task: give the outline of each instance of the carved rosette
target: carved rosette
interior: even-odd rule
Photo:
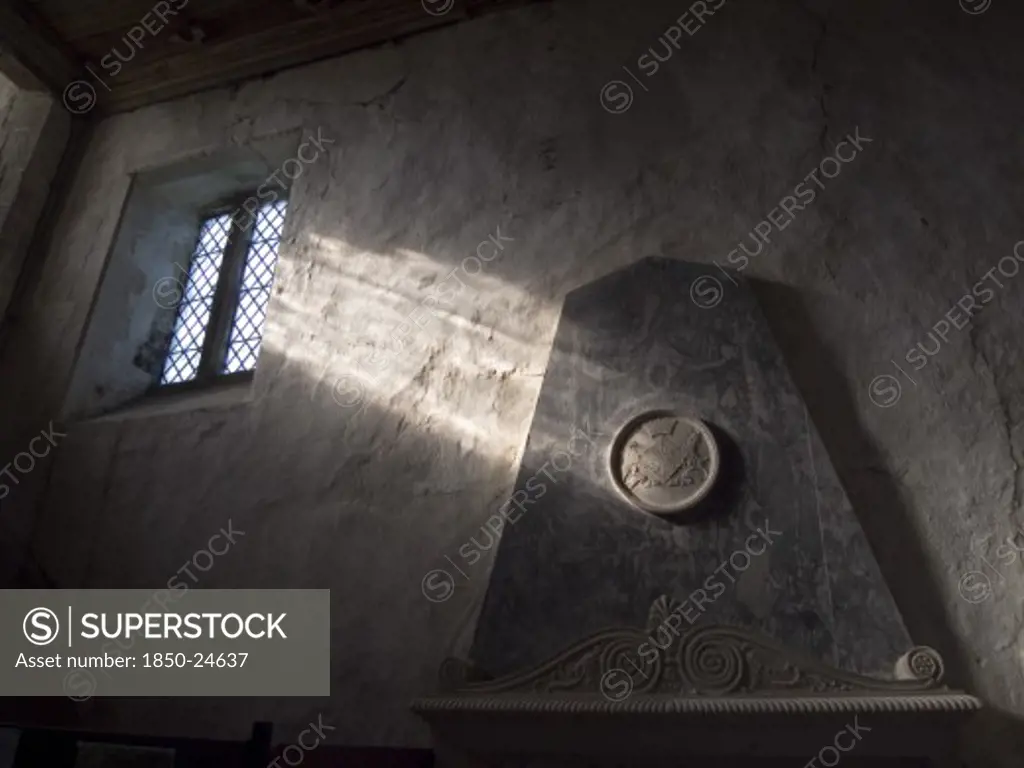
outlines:
[[[915,646],[897,661],[895,672],[897,679],[904,680],[930,681],[937,684],[941,681],[944,675],[944,664],[938,652],[928,646]]]

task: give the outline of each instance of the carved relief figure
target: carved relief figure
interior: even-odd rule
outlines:
[[[619,460],[621,482],[625,489],[643,503],[659,506],[678,506],[685,505],[703,492],[714,472],[714,448],[709,444],[706,434],[692,422],[673,416],[656,416],[639,424],[624,442]]]

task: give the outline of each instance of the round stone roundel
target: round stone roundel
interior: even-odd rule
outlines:
[[[710,429],[701,420],[669,410],[656,410],[643,413],[630,420],[619,432],[612,444],[610,470],[615,484],[626,499],[642,510],[656,514],[670,514],[687,510],[698,504],[710,492],[718,473],[720,460],[718,446]]]

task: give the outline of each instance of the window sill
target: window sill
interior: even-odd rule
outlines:
[[[180,385],[165,389],[157,389],[113,410],[97,416],[82,419],[77,423],[88,424],[151,417],[196,410],[211,410],[242,405],[254,401],[253,376],[252,372],[245,374],[238,374],[199,386]]]

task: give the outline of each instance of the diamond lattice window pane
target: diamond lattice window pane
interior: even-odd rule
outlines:
[[[240,294],[239,303],[229,341],[229,345],[237,341],[261,338],[266,316],[266,309],[269,302],[270,294],[269,288],[264,290],[244,291]]]
[[[161,384],[173,384],[192,380],[197,373],[212,309],[212,305],[230,229],[230,218],[227,214],[206,219],[202,224],[197,244],[190,263],[185,289],[177,310],[177,314],[161,378]]]
[[[250,341],[240,341],[230,346],[225,363],[224,373],[228,374],[237,372],[253,370],[258,358],[260,339]]]
[[[269,288],[273,281],[275,267],[277,259],[278,245],[277,241],[265,242],[255,242],[251,245],[246,261],[242,284],[242,290],[252,290],[262,288]]]
[[[226,215],[211,217],[202,223],[197,249],[209,253],[222,253],[228,239],[230,216]]]
[[[178,315],[171,338],[169,352],[176,352],[191,349],[202,349],[211,313],[212,298],[204,298],[191,301],[185,301],[180,304],[178,310]]]
[[[246,256],[241,287],[234,313],[232,326],[222,372],[229,373],[253,370],[258,359],[277,259],[287,203],[281,201],[266,205],[259,210],[252,239]]]
[[[201,350],[189,350],[189,351],[169,353],[165,361],[162,379],[162,383],[167,384],[188,381],[195,377],[198,367],[201,354]]]
[[[281,236],[287,204],[283,201],[278,201],[264,206],[259,210],[253,237],[253,242],[268,241],[278,241]]]
[[[223,255],[219,252],[212,255],[198,254],[192,261],[186,285],[184,300],[191,300],[212,295],[216,288]]]

